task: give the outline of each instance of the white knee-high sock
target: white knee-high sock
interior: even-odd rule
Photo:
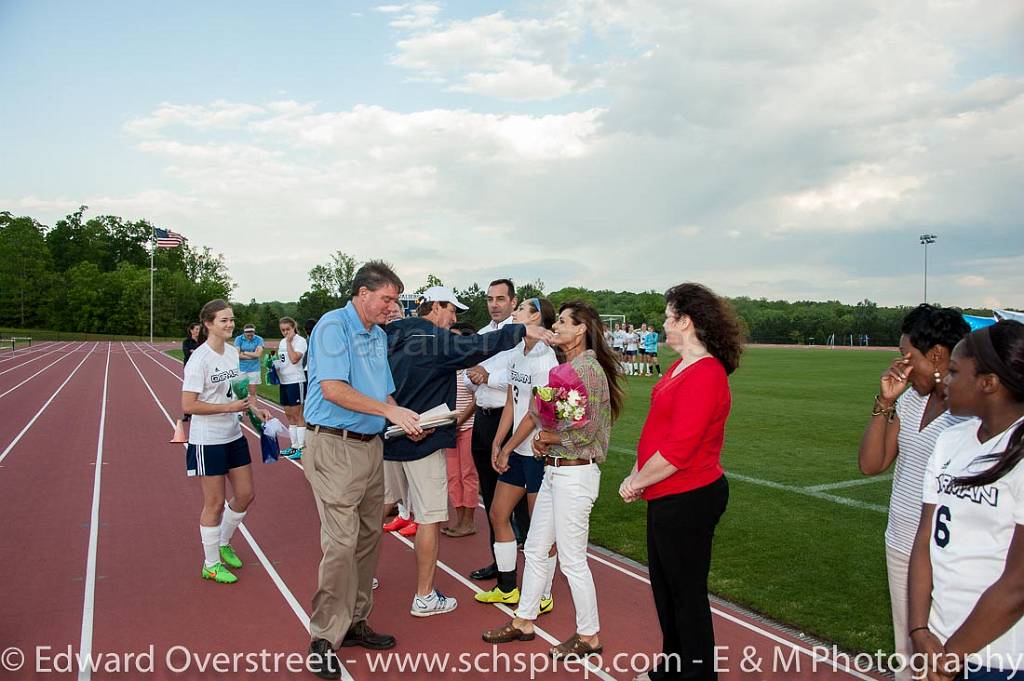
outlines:
[[[204,551],[204,561],[206,567],[211,567],[220,562],[219,552],[220,534],[220,526],[209,527],[200,525],[200,529],[201,539]]]
[[[296,430],[297,430],[296,426],[289,425],[288,427],[290,442],[290,446],[294,448],[299,446],[297,440],[298,442],[298,436]]]
[[[493,545],[496,565],[498,572],[508,572],[516,570],[517,550],[517,544],[515,540],[506,542],[495,542]]]
[[[556,555],[547,556],[547,562],[546,566],[547,572],[545,586],[542,594],[544,598],[549,598],[551,595],[554,577],[557,565],[557,553]]]
[[[304,447],[304,439],[306,430],[305,426],[296,426],[296,433],[298,445],[292,445],[300,448]]]
[[[220,545],[228,545],[235,531],[246,515],[248,511],[237,512],[232,509],[229,504],[226,504],[220,528],[220,538],[219,536]]]

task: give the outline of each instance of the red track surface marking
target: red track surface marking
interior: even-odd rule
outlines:
[[[98,344],[94,344],[88,351],[83,353],[82,358],[66,376],[60,375],[56,377],[59,383],[53,391],[40,395],[34,395],[35,399],[26,398],[11,405],[5,405],[5,419],[0,425],[0,443],[7,442],[7,437],[11,438],[3,451],[0,451],[0,465],[34,423],[50,406],[64,388],[92,355]],[[43,403],[35,412],[35,404]],[[26,416],[25,420],[20,420],[20,416]]]
[[[49,349],[56,343],[52,341],[46,341],[31,345],[31,347],[13,351],[8,347],[0,348],[0,364],[1,364],[42,351]]]
[[[89,532],[91,494],[105,356],[96,351],[88,355],[81,369],[25,431],[0,470],[0,498],[5,500],[4,514],[5,538],[0,544],[0,557],[7,568],[4,577],[0,632],[4,632],[4,646],[14,646],[30,652],[37,646],[52,646],[55,653],[79,644],[83,591]],[[27,672],[17,678],[37,678]]]
[[[0,385],[0,398],[5,397],[42,374],[55,365],[73,356],[75,352],[84,346],[78,346],[73,348],[62,349],[57,358],[40,368],[33,367],[22,369],[4,378]]]
[[[47,352],[36,353],[30,358],[20,357],[17,359],[26,361],[17,361],[4,365],[3,371],[0,371],[0,377],[19,369],[42,358],[64,350],[70,347],[71,343],[67,345],[52,349]]]
[[[315,587],[320,556],[318,517],[300,466],[292,462],[260,464],[257,440],[249,433],[258,498],[233,544],[245,564],[238,585],[217,585],[198,578],[202,555],[197,524],[202,499],[197,481],[185,477],[182,446],[165,443],[180,409],[180,364],[154,349],[116,344],[111,348],[98,529],[92,653],[154,652],[154,672],[144,678],[172,679],[211,678],[197,670],[197,662],[212,653],[304,653],[308,645],[307,612]],[[0,494],[8,501],[7,516],[15,541],[2,542],[9,564],[31,568],[11,570],[0,593],[5,605],[0,617],[1,642],[21,647],[78,645],[83,615],[83,568],[87,563],[90,481],[97,478],[90,464],[97,449],[105,352],[94,352],[23,436],[0,471]],[[476,585],[462,576],[488,559],[485,520],[477,513],[478,534],[460,540],[442,537],[436,586],[461,602],[454,614],[417,620],[408,614],[415,580],[413,553],[403,538],[384,536],[371,625],[398,637],[397,653],[452,654],[443,671],[370,671],[369,662],[398,662],[358,648],[342,648],[342,659],[354,679],[476,679],[484,674],[470,670],[456,671],[460,654],[481,655],[490,666],[493,650],[479,638],[482,630],[502,624],[509,615],[471,599]],[[645,571],[595,549],[590,565],[598,586],[606,667],[618,653],[654,652],[660,637]],[[811,672],[804,654],[801,674],[770,672],[776,646],[786,655],[803,643],[725,607],[716,607],[715,625],[720,645],[730,645],[727,679],[852,678],[846,673]],[[56,365],[19,389],[19,401],[34,404],[5,431],[22,428],[65,376],[69,363]],[[574,614],[564,577],[555,578],[555,612],[541,617],[536,624],[557,641],[574,631]],[[532,653],[543,661],[549,644],[540,639],[498,647],[499,656]],[[769,666],[760,673],[741,673],[744,648],[753,645]],[[241,671],[216,678],[315,678],[308,674],[246,672],[244,658]],[[197,655],[186,674],[168,670],[164,655],[176,644],[174,663],[185,664],[188,652]],[[631,679],[628,656],[606,678]],[[583,673],[540,673],[537,678],[580,679]],[[494,678],[525,679],[529,674],[501,671],[502,656]],[[97,671],[93,678],[143,678],[140,674],[115,675]],[[41,504],[36,490],[46,490]]]

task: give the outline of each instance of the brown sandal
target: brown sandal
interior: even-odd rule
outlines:
[[[582,640],[578,634],[574,634],[570,639],[557,645],[552,647],[549,651],[550,655],[555,659],[582,659],[589,655],[603,652],[603,647],[599,644],[595,647]]]
[[[451,538],[458,538],[472,535],[476,533],[475,528],[460,528],[455,527],[451,528],[446,528],[442,529],[442,533]]]
[[[530,641],[535,638],[535,632],[525,632],[517,628],[511,622],[501,628],[484,632],[482,637],[485,642],[493,644],[510,642],[515,640]]]

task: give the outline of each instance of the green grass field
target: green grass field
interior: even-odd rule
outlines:
[[[825,490],[826,497],[811,495],[805,487],[851,481],[864,482],[856,462],[859,438],[869,416],[878,378],[891,358],[887,352],[754,347],[746,351],[740,368],[731,378],[733,406],[722,461],[730,477],[730,503],[717,532],[710,580],[713,593],[856,652],[893,649],[883,542],[890,483],[888,475],[854,486]],[[625,411],[612,434],[612,450],[602,470],[602,490],[591,520],[591,541],[645,563],[645,504],[622,504],[616,489],[635,461],[635,448],[649,405],[649,397],[655,378],[630,377]],[[277,386],[261,385],[260,395],[276,402]],[[669,350],[662,352],[664,370],[675,358]],[[860,507],[838,504],[836,497],[861,503]],[[767,486],[766,482],[781,483],[785,489]],[[169,352],[181,359],[180,351]]]

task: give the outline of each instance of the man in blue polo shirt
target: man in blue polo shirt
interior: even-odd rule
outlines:
[[[372,581],[378,559],[384,498],[382,433],[388,421],[401,426],[413,438],[423,437],[416,412],[397,406],[392,396],[395,387],[388,361],[386,337],[382,328],[403,289],[402,282],[386,263],[371,260],[358,270],[353,281],[350,303],[328,313],[318,321],[309,340],[307,397],[303,411],[308,430],[302,468],[312,489],[321,519],[321,546],[323,551],[317,590],[313,598],[310,630],[309,669],[324,679],[339,679],[342,671],[334,651],[340,646],[357,645],[378,650],[394,647],[395,637],[374,632],[365,622],[372,605]]]
[[[234,344],[239,353],[239,371],[249,379],[249,397],[255,397],[257,393],[257,386],[261,384],[261,374],[260,361],[264,348],[264,339],[255,333],[255,328],[253,324],[246,324],[243,329],[243,333],[235,338]]]

